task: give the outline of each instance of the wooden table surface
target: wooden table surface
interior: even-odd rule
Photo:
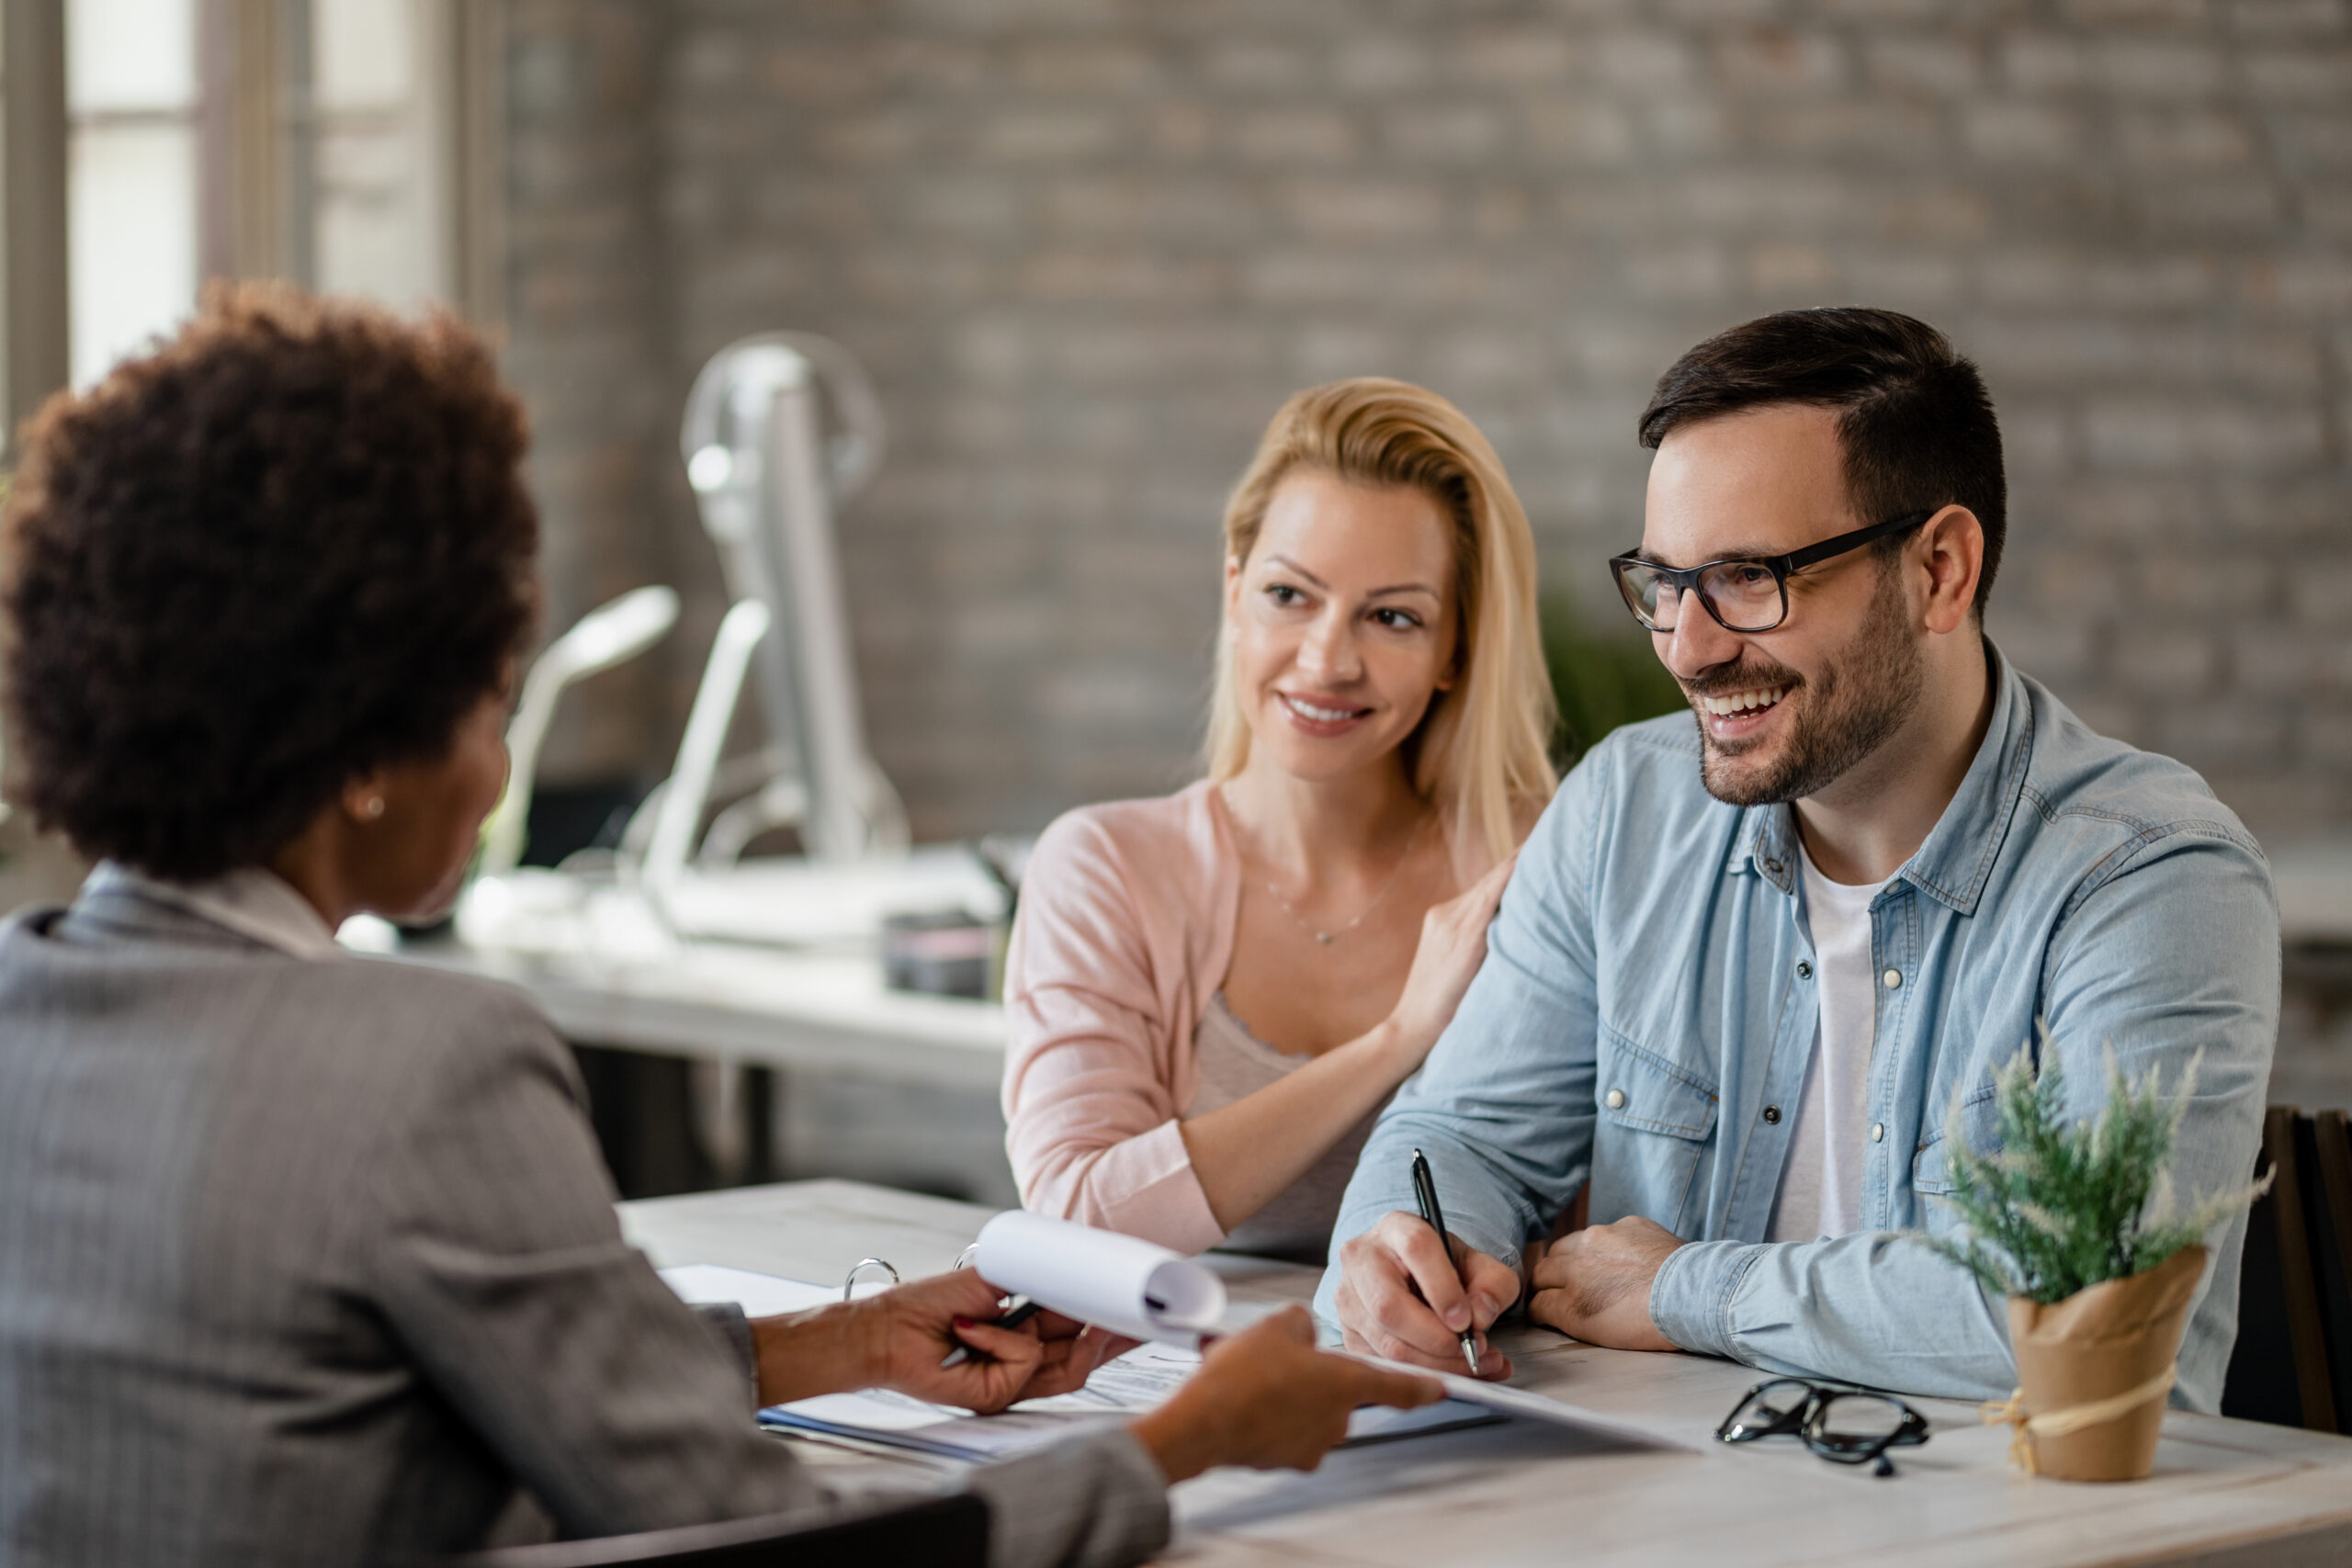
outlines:
[[[2352,1562],[2352,1439],[2176,1411],[2168,1416],[2154,1476],[2134,1484],[2087,1485],[2032,1478],[2008,1466],[2007,1429],[1979,1426],[1971,1404],[1914,1400],[1936,1425],[1927,1446],[1903,1451],[1893,1479],[1825,1463],[1792,1440],[1726,1448],[1710,1440],[1714,1427],[1758,1374],[1727,1361],[1597,1349],[1535,1327],[1503,1334],[1521,1385],[1629,1420],[1694,1451],[1614,1451],[1574,1434],[1514,1423],[1337,1453],[1315,1475],[1217,1471],[1175,1489],[1179,1537],[1165,1560],[1203,1568],[1470,1568],[1488,1564],[1846,1564],[1911,1568],[1947,1564],[2087,1565],[2170,1562],[2276,1568]],[[623,1228],[661,1266],[705,1262],[830,1283],[865,1256],[887,1257],[909,1278],[949,1268],[991,1211],[850,1182],[815,1180],[622,1204]],[[1304,1267],[1221,1259],[1236,1301],[1306,1300],[1317,1275]]]

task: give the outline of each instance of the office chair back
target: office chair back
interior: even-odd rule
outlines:
[[[2225,1382],[2222,1409],[2228,1416],[2339,1434],[2352,1416],[2352,1122],[2341,1110],[2305,1114],[2291,1106],[2274,1106],[2267,1111],[2258,1169],[2276,1167],[2276,1180],[2250,1215],[2241,1276],[2238,1335]]]

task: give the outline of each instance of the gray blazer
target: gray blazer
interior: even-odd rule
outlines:
[[[358,960],[300,960],[135,889],[95,886],[69,910],[45,910],[0,925],[0,1566],[311,1564],[401,1561],[476,1546],[519,1484],[571,1535],[603,1535],[832,1504],[808,1471],[752,1422],[746,1334],[716,1334],[676,1300],[620,1234],[570,1055],[526,997],[492,984]],[[974,1473],[992,1510],[997,1563],[1130,1563],[1159,1549],[1169,1529],[1161,1476],[1139,1444],[1121,1430]]]

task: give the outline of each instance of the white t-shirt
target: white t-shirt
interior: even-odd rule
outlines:
[[[1868,1075],[1874,1040],[1879,983],[1871,943],[1871,904],[1886,883],[1853,886],[1830,881],[1818,871],[1800,844],[1799,852],[1819,1003],[1818,1021],[1803,1096],[1792,1130],[1790,1149],[1767,1236],[1771,1241],[1809,1241],[1859,1230],[1862,1168],[1868,1145]]]

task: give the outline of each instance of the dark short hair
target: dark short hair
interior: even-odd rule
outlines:
[[[1862,525],[1951,504],[1966,506],[1982,524],[1985,547],[1974,604],[1981,614],[1999,565],[2006,531],[2006,483],[2000,435],[1992,403],[1976,365],[1958,353],[1944,333],[1910,316],[1879,308],[1833,307],[1777,312],[1721,333],[1689,350],[1660,378],[1637,426],[1642,446],[1653,449],[1679,426],[1751,408],[1792,403],[1837,409],[1848,489]]]
[[[178,335],[81,393],[59,393],[31,420],[0,534],[0,619],[13,797],[81,849],[169,879],[198,880],[269,859],[355,778],[381,766],[446,756],[464,714],[495,691],[536,621],[537,513],[519,475],[526,423],[481,340],[446,311],[412,322],[369,305],[321,299],[282,284],[217,284]]]

